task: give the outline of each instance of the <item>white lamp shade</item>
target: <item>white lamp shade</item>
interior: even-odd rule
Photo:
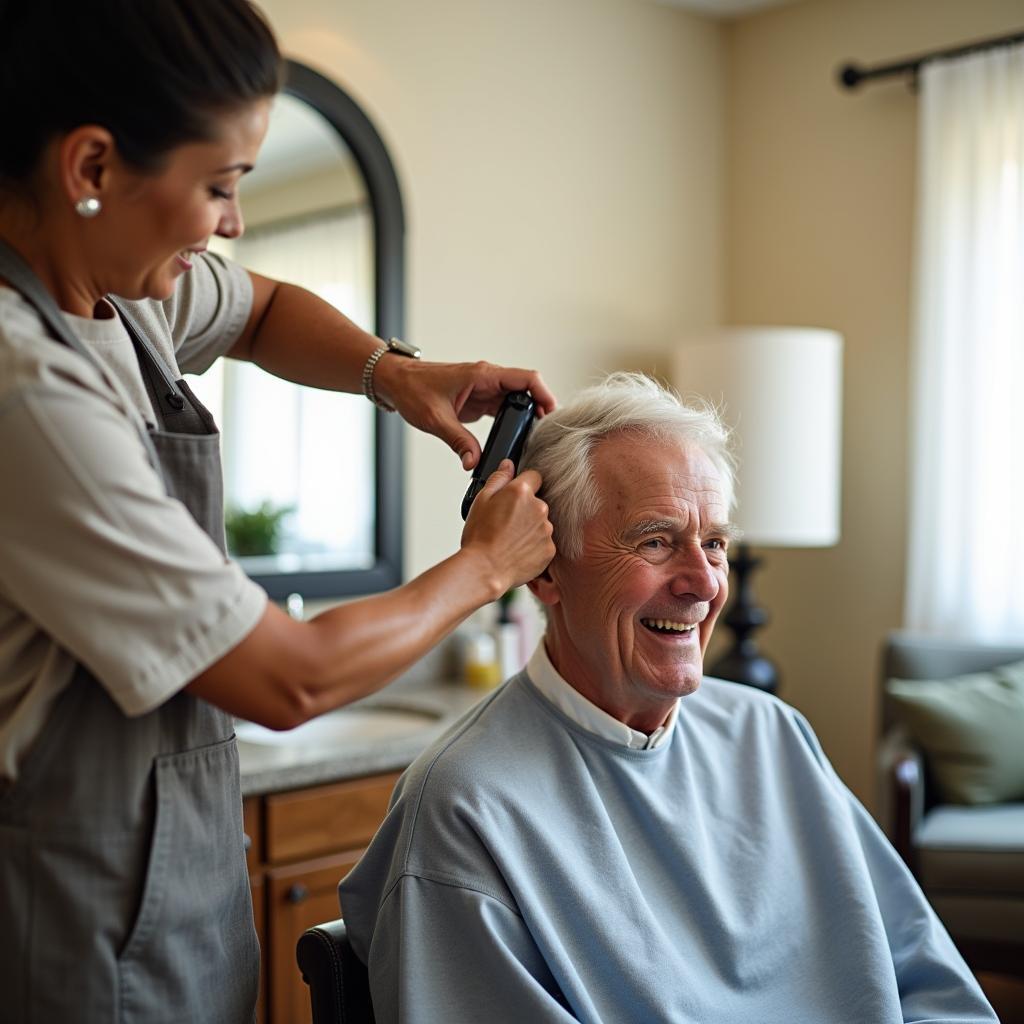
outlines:
[[[793,547],[832,546],[840,535],[840,454],[842,337],[835,331],[800,327],[720,327],[684,340],[673,354],[673,383],[683,397],[695,393],[716,404],[733,432],[738,459],[736,524],[743,530],[743,540],[754,545]]]

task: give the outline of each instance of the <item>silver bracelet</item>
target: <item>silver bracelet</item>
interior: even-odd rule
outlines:
[[[399,356],[416,359],[421,359],[421,349],[415,345],[395,337],[391,337],[370,355],[363,369],[362,380],[363,393],[376,407],[388,412],[396,412],[395,408],[384,401],[376,394],[373,384],[373,377],[376,364],[385,353],[390,352]]]
[[[365,397],[377,407],[387,412],[395,412],[395,408],[385,402],[376,394],[373,383],[373,378],[375,367],[383,355],[390,351],[388,344],[381,344],[369,357],[364,366],[362,374],[362,387]]]

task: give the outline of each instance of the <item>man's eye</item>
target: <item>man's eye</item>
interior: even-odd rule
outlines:
[[[648,538],[641,543],[641,547],[646,550],[653,551],[659,551],[663,549],[667,546],[665,541],[661,538]]]
[[[719,538],[714,538],[706,541],[704,546],[712,550],[726,550],[726,542]]]
[[[230,200],[234,198],[234,193],[226,190],[215,187],[211,187],[210,192],[216,198],[226,200]]]

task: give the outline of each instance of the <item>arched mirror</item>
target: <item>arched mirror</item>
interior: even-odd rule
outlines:
[[[245,570],[277,600],[295,592],[306,598],[328,598],[375,592],[401,582],[402,490],[401,421],[376,409],[363,397],[315,390],[281,380],[252,365],[224,360],[192,383],[221,425],[228,548]],[[404,284],[404,218],[397,178],[382,140],[362,110],[339,87],[305,65],[289,60],[285,90],[274,101],[268,133],[256,169],[244,178],[240,198],[246,229],[241,239],[210,244],[254,272],[311,289],[369,332],[385,337],[402,335]]]

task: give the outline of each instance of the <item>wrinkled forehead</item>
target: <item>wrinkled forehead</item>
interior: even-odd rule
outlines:
[[[619,435],[604,439],[593,452],[593,476],[602,515],[613,515],[617,518],[627,518],[642,511],[678,509],[703,521],[727,522],[729,517],[729,497],[727,481],[711,456],[697,444],[635,435]]]

